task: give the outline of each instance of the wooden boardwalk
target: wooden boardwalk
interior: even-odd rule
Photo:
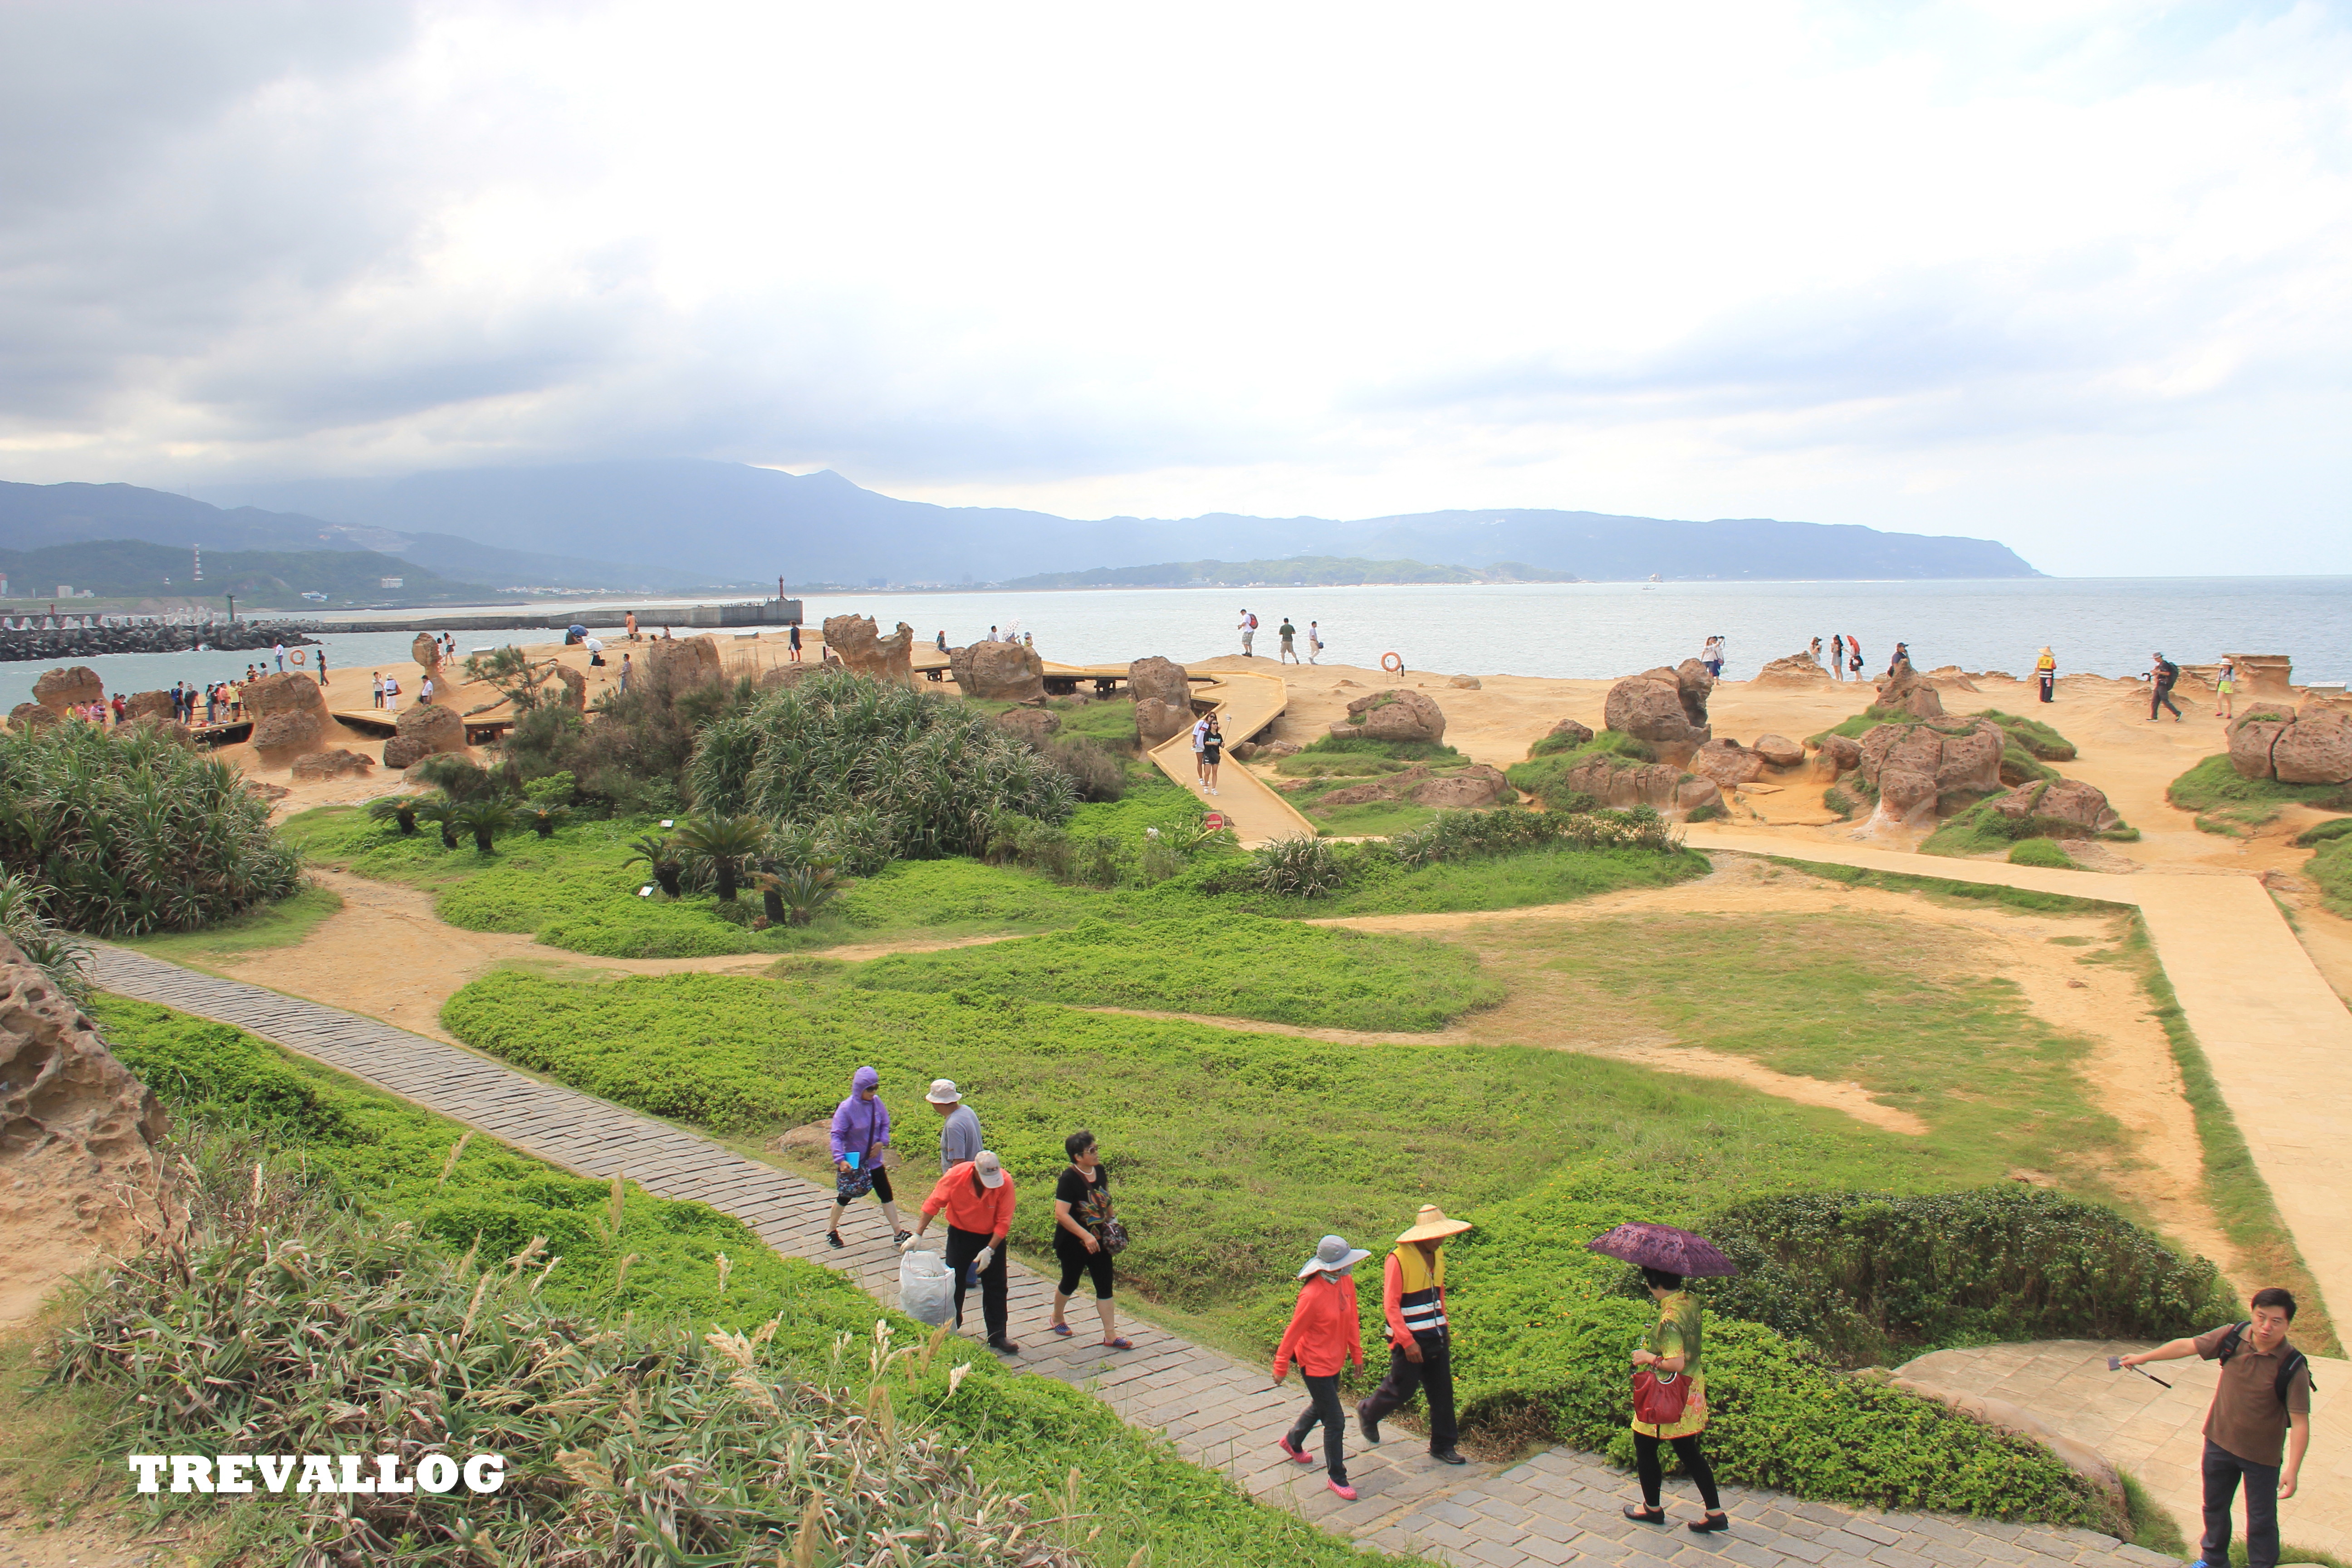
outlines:
[[[1345,1504],[1323,1488],[1320,1468],[1295,1467],[1273,1445],[1305,1399],[1296,1385],[1274,1388],[1265,1371],[1123,1315],[1132,1352],[1108,1352],[1091,1342],[1091,1297],[1071,1302],[1072,1339],[1045,1335],[1052,1284],[1016,1261],[1012,1265],[1011,1326],[1024,1368],[1087,1389],[1131,1425],[1164,1434],[1185,1458],[1226,1470],[1255,1495],[1381,1548],[1420,1552],[1462,1568],[1733,1563],[1769,1568],[1870,1563],[1879,1568],[1983,1568],[1987,1564],[2138,1568],[2170,1561],[2090,1531],[1848,1509],[1733,1488],[1724,1491],[1735,1529],[1715,1539],[1630,1523],[1617,1510],[1633,1493],[1630,1478],[1578,1451],[1553,1447],[1514,1465],[1436,1465],[1411,1433],[1391,1426],[1382,1447],[1368,1449],[1350,1430],[1349,1468],[1360,1499]],[[484,1057],[348,1012],[99,944],[90,978],[106,990],[227,1023],[487,1132],[529,1153],[599,1180],[619,1172],[657,1195],[701,1202],[739,1217],[773,1249],[846,1271],[880,1301],[895,1300],[897,1256],[877,1205],[862,1199],[845,1224],[845,1250],[829,1250],[822,1237],[833,1194],[797,1175],[745,1157],[704,1136],[531,1077]],[[918,1151],[900,1196],[908,1210],[919,1205],[931,1162]],[[1691,1515],[1690,1488],[1669,1482],[1668,1510],[1678,1519]],[[967,1333],[980,1329],[976,1299]]]

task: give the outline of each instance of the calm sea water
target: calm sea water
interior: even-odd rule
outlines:
[[[806,596],[809,622],[848,612],[911,624],[925,642],[943,629],[953,645],[985,635],[992,624],[1030,633],[1047,658],[1071,663],[1122,661],[1155,652],[1181,660],[1240,651],[1234,626],[1244,605],[1261,617],[1258,652],[1272,657],[1281,619],[1320,622],[1329,660],[1370,666],[1393,650],[1414,670],[1601,679],[1695,656],[1709,633],[1728,639],[1727,679],[1751,677],[1763,663],[1839,632],[1860,638],[1867,669],[1882,670],[1895,641],[1906,640],[1920,668],[1948,664],[2023,673],[2046,642],[2064,670],[2128,677],[2144,671],[2157,649],[2181,662],[2210,662],[2222,653],[2289,654],[2299,680],[2352,681],[2352,577],[2242,578],[2042,579],[1971,582],[1601,584],[920,593],[877,590]],[[253,654],[115,655],[89,660],[112,689],[134,690],[239,675]],[[405,659],[408,633],[329,634],[329,657],[338,670]],[[0,663],[0,710],[25,700],[44,665]],[[458,633],[461,651],[505,640],[497,633]],[[633,600],[647,626],[659,626],[658,609]]]

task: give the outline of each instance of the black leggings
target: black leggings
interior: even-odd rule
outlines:
[[[1303,1367],[1300,1373],[1308,1391],[1310,1402],[1293,1423],[1288,1435],[1292,1446],[1302,1450],[1316,1424],[1325,1427],[1326,1471],[1330,1479],[1344,1487],[1347,1483],[1344,1452],[1345,1420],[1338,1391],[1339,1374],[1320,1375],[1305,1373]]]
[[[1703,1453],[1698,1434],[1668,1439],[1685,1468],[1696,1485],[1707,1511],[1720,1512],[1720,1500],[1712,1469]],[[1660,1455],[1661,1439],[1637,1432],[1633,1434],[1636,1454],[1636,1468],[1646,1507],[1659,1508],[1664,1471]]]
[[[1106,1251],[1088,1252],[1064,1231],[1055,1237],[1055,1252],[1063,1270],[1057,1294],[1066,1297],[1074,1295],[1081,1274],[1091,1274],[1097,1300],[1112,1300],[1114,1268],[1112,1257]]]

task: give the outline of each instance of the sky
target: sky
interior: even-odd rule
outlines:
[[[0,0],[0,479],[205,484],[627,456],[700,457],[842,474],[887,494],[1090,515],[1369,515],[1450,508],[1553,507],[1686,518],[1769,516],[2000,539],[2055,574],[2352,571],[2352,5],[1927,4],[1019,5],[74,3]]]

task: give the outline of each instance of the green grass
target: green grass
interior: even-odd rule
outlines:
[[[184,1113],[265,1131],[283,1159],[327,1177],[352,1202],[388,1221],[405,1221],[457,1252],[480,1235],[482,1258],[499,1259],[540,1235],[562,1259],[539,1292],[551,1304],[590,1318],[747,1331],[783,1312],[776,1342],[807,1376],[821,1376],[837,1334],[867,1341],[877,1317],[892,1321],[903,1343],[928,1331],[877,1304],[843,1275],[769,1251],[740,1221],[701,1205],[658,1198],[629,1185],[617,1228],[611,1224],[609,1184],[580,1178],[478,1136],[448,1164],[465,1131],[457,1124],[228,1027],[128,999],[100,996],[92,1009],[119,1054]],[[948,1355],[972,1367],[956,1398],[940,1400],[932,1415],[989,1481],[1032,1496],[1060,1491],[1076,1468],[1086,1505],[1105,1525],[1094,1550],[1099,1561],[1123,1563],[1148,1544],[1152,1563],[1344,1564],[1364,1554],[1286,1512],[1251,1503],[1227,1478],[1179,1459],[1161,1439],[1128,1428],[1094,1397],[1045,1377],[1030,1376],[951,1340]],[[622,1255],[635,1255],[623,1285],[613,1283]],[[723,1251],[732,1267],[722,1292],[716,1260]]]
[[[2074,863],[2053,839],[2037,837],[2018,841],[2011,846],[2007,856],[2008,863],[2053,869],[2076,869]]]
[[[2237,774],[2226,753],[2204,758],[2169,784],[2166,796],[2173,805],[2193,812],[2208,812],[2222,806],[2305,805],[2326,810],[2352,810],[2352,785],[2318,784],[2284,784],[2273,779],[2245,779]]]
[[[1438,769],[1466,764],[1470,760],[1456,749],[1437,742],[1390,741],[1354,735],[1344,736],[1327,733],[1303,748],[1298,755],[1313,757],[1358,757],[1369,760],[1381,759],[1407,763],[1423,761]]]
[[[2305,872],[2319,888],[2326,907],[2338,915],[2352,919],[2352,837],[2336,837],[2323,842],[2318,850],[2305,865]]]
[[[1339,806],[1318,806],[1310,799],[1295,803],[1325,837],[1391,837],[1426,826],[1440,815],[1439,808],[1416,805],[1408,800],[1382,800]]]
[[[2322,822],[2304,830],[2293,841],[2297,847],[2316,847],[2327,843],[2352,836],[2352,816]]]
[[[1589,809],[1591,797],[1567,784],[1568,773],[1599,757],[1627,766],[1654,763],[1657,757],[1654,748],[1636,737],[1604,729],[1587,741],[1571,746],[1548,736],[1538,741],[1528,758],[1505,769],[1507,780],[1515,788],[1533,795],[1552,810]]]
[[[1991,720],[2009,734],[2012,741],[2033,758],[2047,762],[2073,761],[2078,754],[2075,746],[2049,724],[2037,719],[2009,714],[1997,710],[1987,710],[1978,716]]]
[[[298,944],[309,937],[319,923],[343,907],[341,896],[327,888],[311,884],[288,898],[255,908],[214,926],[189,932],[161,932],[119,940],[125,945],[161,959],[200,967],[221,959]]]
[[[1963,902],[1990,902],[2038,913],[2131,913],[2129,905],[2068,895],[2046,893],[2000,885],[1908,874],[1882,872],[1823,862],[1811,862],[1790,857],[1769,856],[1766,859],[1850,886],[1916,892]]]
[[[2080,824],[2065,819],[2032,814],[2015,818],[1995,809],[1990,801],[1982,801],[1959,811],[1942,823],[1919,847],[1921,853],[1954,857],[2008,852],[2011,845],[2033,839],[2054,837],[2075,838],[2096,837],[2122,840],[2137,839],[2137,832],[2123,825],[2096,834]]]
[[[1206,918],[1148,921],[1120,925],[1089,920],[1068,931],[972,948],[877,958],[849,972],[849,983],[864,989],[938,994],[959,992],[1070,1004],[1201,1014],[1354,1030],[1436,1030],[1470,1010],[1502,1000],[1502,986],[1481,976],[1475,957],[1450,943],[1240,915],[1221,914]]]

